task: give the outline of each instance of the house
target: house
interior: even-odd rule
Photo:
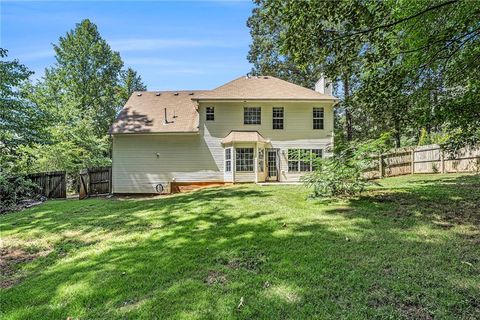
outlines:
[[[284,182],[299,181],[300,176],[313,169],[311,161],[300,161],[299,156],[304,152],[318,156],[325,156],[333,142],[333,108],[337,100],[331,93],[331,86],[325,84],[325,79],[320,79],[314,91],[271,76],[243,76],[212,90],[163,91],[157,92],[135,92],[127,102],[111,129],[113,140],[112,167],[113,193],[154,193],[163,190],[172,182],[176,184],[210,184],[275,181]]]

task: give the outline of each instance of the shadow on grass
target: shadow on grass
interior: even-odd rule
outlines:
[[[408,185],[385,189],[380,188],[369,191],[358,197],[350,200],[347,208],[326,210],[331,213],[341,214],[355,218],[360,214],[367,219],[375,220],[382,216],[403,223],[403,227],[412,227],[420,223],[431,222],[438,226],[448,228],[457,225],[467,225],[480,226],[480,176],[466,175],[467,176],[448,177],[432,180],[421,179],[412,181]]]
[[[108,200],[64,201],[52,202],[41,208],[11,215],[0,220],[2,231],[19,235],[26,233],[31,235],[74,233],[54,243],[55,250],[47,257],[32,264],[30,276],[17,285],[2,292],[2,313],[7,318],[166,318],[360,318],[383,317],[427,318],[438,317],[472,318],[480,314],[480,306],[475,303],[478,292],[478,248],[450,230],[431,228],[420,234],[412,229],[450,217],[449,205],[455,208],[478,205],[479,196],[479,178],[462,177],[453,180],[418,181],[405,188],[373,191],[344,205],[314,205],[295,189],[279,194],[272,188],[246,186],[222,189],[216,188],[155,200]],[[454,223],[476,228],[479,214],[477,208]],[[109,237],[89,241],[97,233]]]

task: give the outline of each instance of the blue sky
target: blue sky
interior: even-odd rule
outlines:
[[[246,58],[251,37],[245,23],[254,5],[249,1],[193,1],[101,2],[87,1],[83,2],[23,1],[2,1],[0,5],[1,15],[1,47],[8,49],[10,58],[17,58],[35,72],[34,78],[42,77],[45,67],[54,64],[52,44],[85,17],[96,23],[101,34],[108,42],[114,50],[119,51],[126,67],[130,66],[138,71],[149,90],[202,89],[211,89],[239,76],[246,74],[251,68]]]

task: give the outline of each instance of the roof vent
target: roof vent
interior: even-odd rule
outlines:
[[[174,95],[177,96],[180,94],[177,92],[175,92]]]
[[[162,93],[158,92],[157,91],[156,96],[160,96],[161,94]]]
[[[137,93],[137,96],[142,96],[142,93]]]

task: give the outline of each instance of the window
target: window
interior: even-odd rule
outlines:
[[[252,148],[236,148],[236,171],[241,172],[253,172],[254,170],[254,149]]]
[[[206,107],[206,121],[214,121],[214,107]]]
[[[261,124],[261,108],[259,107],[244,107],[244,124],[248,125],[249,124],[253,124],[257,125]]]
[[[321,159],[323,155],[323,150],[321,149],[313,149],[311,150],[312,154],[312,170],[316,170],[316,169],[320,164],[318,160],[319,159]]]
[[[275,107],[271,110],[273,111],[272,117],[273,129],[284,129],[284,108],[282,107]]]
[[[324,108],[313,108],[313,129],[324,129]]]
[[[300,171],[303,172],[311,171],[311,163],[310,150],[304,149],[300,149],[299,152],[299,157]]]
[[[288,172],[306,172],[314,170],[318,164],[315,159],[322,157],[322,149],[288,149]]]
[[[299,170],[299,149],[288,149],[288,171],[291,172],[298,172]]]
[[[229,148],[225,149],[225,172],[231,172],[232,167],[231,160],[232,162],[231,156],[232,158],[232,148]]]
[[[258,149],[258,171],[260,172],[264,172],[264,149]]]

